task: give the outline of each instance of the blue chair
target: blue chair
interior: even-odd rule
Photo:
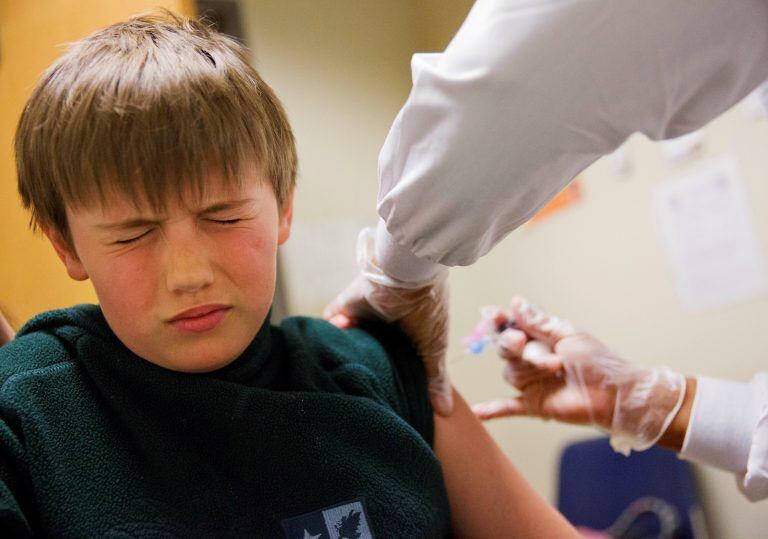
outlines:
[[[677,458],[674,453],[656,447],[625,457],[613,451],[606,437],[572,444],[565,448],[560,461],[558,508],[572,524],[609,532],[612,537],[631,538],[665,537],[679,539],[695,539],[694,530],[702,532],[703,516],[690,464]]]

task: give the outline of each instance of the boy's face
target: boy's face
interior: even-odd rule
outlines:
[[[223,367],[242,353],[263,324],[273,299],[275,285],[277,246],[288,240],[292,213],[292,200],[279,212],[271,184],[254,170],[240,187],[226,187],[220,174],[212,173],[206,178],[207,194],[192,205],[173,200],[161,215],[148,209],[139,210],[127,199],[113,196],[104,207],[66,210],[74,250],[54,234],[48,234],[71,277],[78,280],[91,279],[107,321],[118,338],[138,356],[168,369],[186,372],[207,372]]]

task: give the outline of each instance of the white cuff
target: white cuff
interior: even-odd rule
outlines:
[[[755,425],[758,419],[757,411],[749,384],[703,377],[698,377],[696,394],[686,435],[680,455],[682,458],[737,473],[743,474],[746,470]]]
[[[398,280],[412,283],[428,281],[435,277],[445,266],[417,257],[408,250],[397,243],[387,230],[384,221],[380,219],[377,227],[375,241],[375,253],[376,263],[386,275]]]

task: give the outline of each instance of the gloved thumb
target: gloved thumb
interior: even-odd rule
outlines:
[[[358,275],[331,303],[326,306],[323,312],[323,318],[338,327],[343,329],[356,325],[359,320],[368,319],[374,319],[378,318],[376,311],[373,309],[365,297],[365,285],[362,277]]]
[[[338,298],[324,308],[323,315],[324,319],[340,329],[347,329],[353,325],[352,318],[346,309],[339,303]]]
[[[576,334],[576,330],[572,324],[555,316],[546,313],[534,307],[526,300],[520,297],[513,297],[511,306],[512,314],[519,329],[523,331],[535,340],[542,341],[554,350],[556,343],[565,337]]]

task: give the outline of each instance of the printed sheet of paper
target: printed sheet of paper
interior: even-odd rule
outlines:
[[[675,275],[681,300],[686,310],[700,311],[735,302],[752,299],[766,293],[766,271],[751,213],[736,162],[731,159],[723,159],[701,165],[689,173],[666,182],[656,189],[655,200],[658,219],[662,231],[665,247]]]

